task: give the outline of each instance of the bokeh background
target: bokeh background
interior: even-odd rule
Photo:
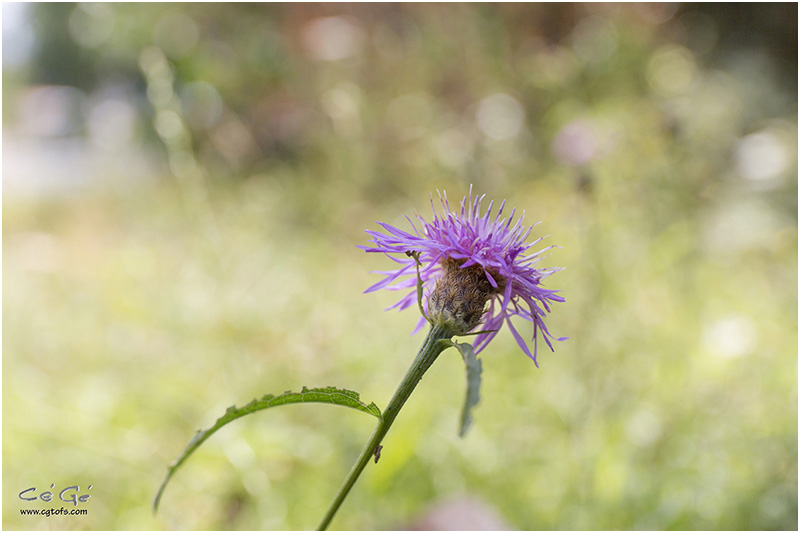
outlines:
[[[566,267],[546,282],[566,297],[547,321],[552,333],[571,338],[540,354],[538,370],[504,331],[483,354],[484,383],[473,429],[463,440],[456,433],[466,380],[460,356],[446,351],[423,381],[388,436],[379,465],[370,465],[333,523],[334,529],[797,529],[797,4],[753,4],[31,4],[3,4],[3,527],[7,529],[312,529],[375,425],[368,415],[329,406],[291,406],[246,417],[213,436],[173,479],[156,517],[149,507],[168,464],[200,427],[207,427],[230,405],[305,385],[350,387],[383,408],[417,350],[423,335],[410,336],[417,312],[383,312],[397,293],[361,294],[390,262],[357,249],[379,220],[405,227],[404,215],[429,214],[429,194],[445,189],[452,199],[474,190],[523,209],[554,249],[541,265]],[[21,517],[20,509],[53,506],[20,502],[20,490],[93,484],[87,516]]]

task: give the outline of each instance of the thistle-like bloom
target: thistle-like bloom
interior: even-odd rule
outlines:
[[[474,198],[470,187],[470,195],[461,200],[459,212],[452,212],[445,194],[439,194],[443,214],[438,214],[431,198],[433,220],[430,224],[417,214],[422,227],[420,232],[407,216],[413,230],[411,234],[385,223],[378,223],[388,233],[366,230],[372,237],[373,247],[358,246],[366,251],[383,253],[402,266],[398,269],[378,272],[385,278],[364,291],[371,292],[384,288],[390,290],[411,290],[389,309],[396,308],[403,310],[417,301],[417,255],[421,265],[419,271],[424,293],[423,304],[432,323],[446,325],[457,335],[464,335],[483,323],[474,345],[475,353],[480,352],[496,335],[505,321],[523,351],[536,362],[536,345],[539,331],[552,351],[551,335],[544,324],[544,318],[550,311],[549,303],[565,301],[555,290],[546,289],[541,286],[542,279],[561,269],[557,268],[541,269],[533,267],[551,246],[527,255],[523,253],[543,239],[539,238],[530,243],[525,242],[533,227],[523,227],[524,214],[512,225],[516,208],[507,219],[500,219],[506,202],[501,204],[496,216],[492,217],[493,201],[484,215],[480,213],[481,202],[485,195]],[[515,315],[533,323],[533,353],[510,319]],[[415,332],[426,322],[422,316]]]

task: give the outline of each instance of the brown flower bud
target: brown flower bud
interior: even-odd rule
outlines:
[[[493,287],[487,278],[483,268],[479,264],[464,268],[459,267],[466,261],[462,260],[444,259],[441,262],[442,272],[428,298],[428,305],[429,317],[433,323],[448,326],[457,335],[465,334],[480,324],[487,302],[496,294],[500,293],[504,289],[505,281],[500,276],[492,275],[498,282],[498,287]]]

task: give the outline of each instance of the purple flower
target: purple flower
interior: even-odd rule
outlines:
[[[408,290],[406,295],[389,308],[405,309],[416,302],[417,264],[415,258],[406,252],[417,252],[421,265],[420,272],[424,293],[423,304],[432,322],[445,324],[453,330],[455,335],[462,335],[474,329],[482,322],[481,334],[477,335],[474,349],[477,354],[492,340],[505,321],[524,352],[536,362],[536,343],[539,331],[552,351],[551,336],[544,323],[544,318],[550,310],[549,303],[565,301],[556,291],[543,288],[540,281],[561,268],[540,269],[533,267],[551,246],[527,255],[526,251],[540,241],[541,237],[530,243],[525,242],[532,228],[522,226],[524,215],[512,225],[515,208],[507,220],[501,219],[506,201],[492,217],[492,201],[484,215],[480,214],[481,202],[485,195],[474,198],[470,187],[470,195],[461,200],[459,212],[451,212],[446,195],[439,194],[443,213],[438,214],[431,198],[433,221],[428,223],[420,215],[421,232],[407,216],[413,230],[411,234],[385,223],[377,223],[388,233],[366,230],[372,237],[373,247],[358,246],[368,252],[382,252],[401,266],[395,270],[377,272],[386,276],[364,292],[372,292],[379,289]],[[533,353],[510,320],[514,314],[533,323]],[[419,330],[426,321],[423,316],[414,332]]]

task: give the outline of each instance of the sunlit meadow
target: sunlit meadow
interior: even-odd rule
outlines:
[[[333,529],[797,529],[797,5],[673,5],[517,4],[511,5],[3,4],[3,527],[7,529],[310,529],[316,525],[375,424],[367,415],[330,406],[292,405],[246,417],[220,431],[175,475],[156,515],[150,506],[167,467],[198,429],[207,427],[231,405],[292,388],[333,385],[359,391],[363,400],[385,406],[421,343],[415,309],[384,312],[399,296],[385,291],[364,294],[388,259],[361,251],[379,220],[401,228],[418,212],[427,216],[437,189],[461,199],[472,188],[497,204],[506,198],[553,245],[542,264],[565,269],[544,282],[567,299],[548,316],[548,329],[570,339],[538,350],[538,369],[505,329],[482,352],[483,386],[470,433],[459,439],[458,420],[465,389],[464,363],[454,350],[446,351],[426,375],[387,436],[379,464],[370,464],[333,522]],[[23,489],[48,490],[51,484],[91,494],[84,516],[23,517],[19,511],[54,506],[20,499]],[[522,335],[532,335],[531,323],[518,321]]]

